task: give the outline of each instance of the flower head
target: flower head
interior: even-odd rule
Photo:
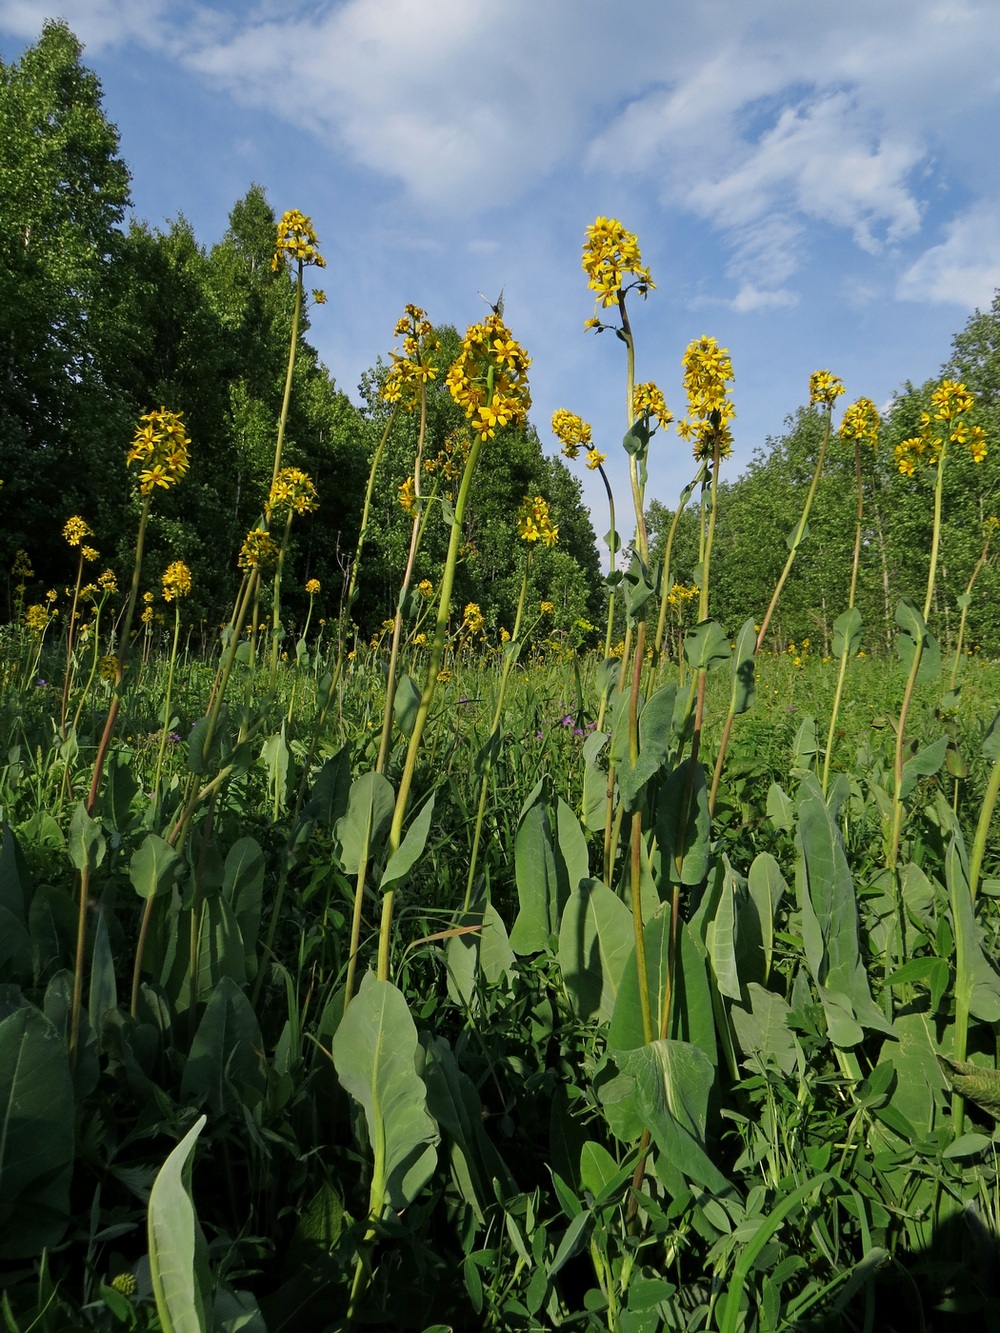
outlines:
[[[188,469],[189,463],[188,451],[190,442],[182,422],[182,414],[169,411],[162,407],[142,416],[126,460],[127,467],[137,462],[140,466],[139,478],[141,495],[150,496],[156,487],[167,489],[181,479]]]
[[[265,509],[268,517],[292,513],[302,514],[314,511],[318,505],[316,488],[311,478],[301,468],[289,467],[280,470],[274,480]]]
[[[425,578],[419,582],[418,587],[419,594],[426,599],[428,599],[433,596],[433,585],[430,579]]]
[[[655,421],[655,427],[666,427],[673,419],[673,414],[666,405],[662,391],[652,381],[635,385],[633,393],[633,417]]]
[[[547,547],[552,547],[558,542],[558,527],[552,522],[547,502],[540,496],[528,497],[524,498],[518,514],[518,529],[520,538],[525,542],[533,544],[540,541]]]
[[[531,403],[527,380],[530,359],[515,340],[499,315],[493,313],[483,322],[469,327],[459,356],[447,373],[446,382],[453,399],[462,406],[473,428],[483,440],[494,436],[497,428],[522,425],[526,419]]]
[[[586,232],[581,264],[588,278],[588,288],[596,292],[595,307],[595,317],[587,322],[587,327],[601,327],[596,311],[617,304],[620,297],[634,287],[644,298],[654,286],[648,268],[641,265],[641,256],[636,235],[627,231],[617,219],[598,217]],[[629,285],[624,284],[630,275],[634,280]]]
[[[103,571],[98,577],[97,583],[100,590],[106,594],[117,592],[117,580],[115,572],[110,568]]]
[[[250,531],[245,539],[241,549],[238,561],[240,568],[249,569],[266,569],[276,565],[279,557],[279,549],[272,536],[266,530],[257,528]]]
[[[189,568],[183,561],[174,561],[167,568],[163,576],[163,596],[165,601],[169,602],[177,598],[181,598],[190,594],[192,585],[191,573]]]
[[[586,458],[586,466],[590,471],[598,470],[607,459],[607,455],[600,452],[596,447],[589,449]]]
[[[683,382],[687,398],[687,416],[676,425],[680,437],[692,442],[695,458],[711,461],[717,446],[720,458],[729,457],[732,451],[732,437],[730,423],[735,416],[735,408],[728,396],[733,375],[732,363],[727,349],[719,347],[715,338],[704,335],[688,345],[682,360],[684,371]]]
[[[555,605],[549,600],[542,600],[540,603],[540,614],[547,616],[553,616],[555,612]]]
[[[921,412],[919,434],[896,444],[894,452],[896,463],[902,475],[912,477],[921,464],[936,466],[945,453],[950,442],[968,447],[973,463],[981,463],[988,453],[985,432],[981,426],[970,426],[963,418],[974,406],[974,399],[963,383],[944,379],[931,395],[932,412]]]
[[[880,426],[880,417],[876,405],[869,398],[861,398],[846,408],[839,432],[841,439],[870,443],[873,448],[877,448]]]
[[[316,235],[310,219],[297,210],[292,210],[284,213],[277,226],[276,247],[271,266],[272,271],[277,271],[284,259],[288,259],[300,266],[313,265],[321,268],[326,266],[326,262],[318,252]]]
[[[552,415],[552,431],[561,442],[563,455],[570,459],[576,459],[581,447],[590,448],[592,443],[591,426],[576,414],[564,409],[557,409]]]
[[[305,590],[310,597],[314,596],[320,593],[321,589],[321,585],[318,579],[312,578],[305,583]]]
[[[822,405],[832,408],[835,399],[845,392],[841,379],[825,369],[811,374],[809,383],[810,389],[810,406]]]
[[[391,365],[382,388],[382,398],[389,403],[398,403],[408,412],[420,405],[422,389],[439,373],[435,358],[441,347],[440,341],[433,333],[433,328],[422,308],[410,304],[405,307],[404,316],[397,322],[395,334],[402,338],[401,351],[393,351]]]
[[[84,538],[93,535],[92,530],[80,516],[73,516],[64,524],[63,537],[71,547],[78,547]]]
[[[417,512],[417,501],[414,477],[409,475],[398,487],[398,502],[406,514],[410,516],[415,516]]]
[[[466,605],[463,618],[463,627],[473,634],[478,633],[483,629],[485,622],[483,614],[480,607],[477,603],[471,602]]]

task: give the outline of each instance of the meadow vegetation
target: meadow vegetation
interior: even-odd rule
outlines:
[[[226,238],[206,253],[186,225],[121,230],[128,175],[73,35],[52,23],[17,65],[0,66],[0,279],[2,544],[9,612],[0,636],[0,1313],[9,1332],[85,1330],[608,1329],[624,1333],[1000,1327],[1000,1182],[997,1163],[1000,886],[1000,600],[996,596],[1000,304],[970,321],[937,381],[902,391],[885,413],[818,369],[803,406],[742,477],[726,479],[738,402],[730,353],[702,335],[683,350],[685,412],[677,421],[654,381],[642,381],[641,301],[657,297],[636,236],[608,217],[586,228],[582,268],[595,305],[585,327],[622,353],[608,392],[622,397],[629,494],[616,496],[605,466],[610,449],[568,405],[553,415],[554,459],[530,424],[529,357],[495,306],[459,333],[406,305],[388,358],[366,375],[360,409],[339,393],[305,338],[325,257],[308,216],[272,213],[259,188],[235,206]],[[647,494],[651,454],[675,434],[691,452],[691,481],[671,507]],[[610,567],[604,574],[572,463],[600,473],[607,493]]]

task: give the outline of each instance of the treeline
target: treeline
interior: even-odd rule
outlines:
[[[6,614],[66,582],[73,561],[61,534],[66,519],[77,513],[91,526],[102,564],[131,570],[139,504],[124,461],[139,415],[161,405],[181,414],[192,442],[190,471],[180,486],[156,498],[146,542],[143,583],[154,590],[167,563],[181,558],[194,572],[189,614],[212,625],[227,613],[238,578],[236,557],[245,534],[258,520],[268,491],[287,366],[295,296],[295,282],[284,269],[272,270],[277,216],[256,185],[233,207],[225,237],[206,250],[182,216],[160,230],[126,219],[130,173],[119,155],[118,133],[103,114],[99,81],[80,62],[82,48],[64,23],[46,23],[40,41],[0,72],[0,504],[0,566],[7,574]],[[600,621],[604,597],[595,542],[578,483],[560,461],[544,457],[536,433],[509,431],[483,456],[455,602],[479,601],[489,624],[512,623],[524,554],[513,537],[516,510],[527,493],[547,496],[560,529],[560,544],[534,561],[536,587],[556,608],[550,624],[571,640],[586,632],[580,622]],[[283,459],[313,477],[321,499],[317,513],[296,520],[282,602],[293,618],[306,612],[305,581],[320,580],[319,615],[334,616],[356,544],[370,462],[390,412],[381,399],[382,364],[366,374],[360,408],[339,390],[308,340],[308,311],[300,325]],[[398,503],[399,485],[412,470],[418,422],[401,414],[395,421],[376,486],[355,617],[366,633],[393,611],[411,522]],[[444,373],[459,344],[455,329],[442,327],[440,373],[431,388],[425,452],[433,457],[464,417],[444,388]],[[448,540],[444,522],[429,525],[416,577],[436,579]]]

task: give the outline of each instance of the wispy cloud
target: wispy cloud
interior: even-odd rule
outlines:
[[[995,289],[1000,288],[1000,219],[994,206],[979,204],[945,226],[945,241],[926,250],[906,271],[899,282],[897,295],[902,300],[950,303],[968,308],[990,306]]]

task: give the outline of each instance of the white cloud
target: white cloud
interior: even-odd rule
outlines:
[[[945,241],[925,251],[900,278],[897,295],[902,300],[950,303],[969,308],[989,306],[1000,283],[1000,220],[995,207],[979,204],[947,225]]]
[[[731,304],[732,309],[740,313],[747,313],[766,308],[783,307],[792,307],[798,304],[798,297],[796,293],[786,290],[761,290],[750,284],[743,284]]]

